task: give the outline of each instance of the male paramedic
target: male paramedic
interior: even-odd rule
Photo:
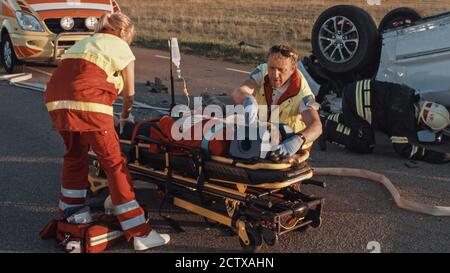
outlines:
[[[238,88],[233,92],[232,97],[236,104],[244,105],[246,114],[249,114],[249,123],[258,119],[265,122],[274,122],[284,124],[292,129],[287,138],[284,138],[283,142],[273,148],[273,152],[278,155],[284,157],[291,156],[302,150],[311,148],[312,144],[322,133],[322,126],[318,111],[319,106],[316,102],[313,94],[306,80],[296,66],[298,55],[296,51],[287,45],[275,45],[270,50],[267,57],[267,63],[259,65],[250,75],[250,77]]]

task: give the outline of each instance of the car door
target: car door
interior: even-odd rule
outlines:
[[[395,30],[387,33],[384,36],[381,61],[379,70],[377,76],[377,80],[382,80],[396,83],[405,84],[417,90],[424,99],[435,101],[450,107],[450,38],[450,14],[428,19],[413,26]]]

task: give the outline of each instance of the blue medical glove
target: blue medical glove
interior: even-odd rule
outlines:
[[[252,96],[250,96],[245,99],[243,103],[244,109],[245,120],[246,124],[252,124],[256,122],[257,121],[258,111],[258,105],[255,98]]]
[[[274,147],[273,152],[281,156],[286,157],[295,155],[301,148],[304,144],[304,140],[299,136],[295,135],[285,140],[279,145]]]

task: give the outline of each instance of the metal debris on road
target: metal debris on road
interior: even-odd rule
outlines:
[[[163,84],[161,79],[157,77],[156,76],[154,82],[147,81],[146,86],[148,91],[152,93],[161,93],[163,92],[167,94],[168,92],[168,87],[167,87]]]

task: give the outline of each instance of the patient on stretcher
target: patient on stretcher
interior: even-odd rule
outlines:
[[[210,181],[226,181],[230,184],[243,184],[266,189],[282,188],[299,182],[312,177],[312,170],[307,163],[309,156],[309,151],[299,150],[297,154],[286,157],[275,156],[272,152],[279,144],[293,135],[289,127],[283,125],[258,122],[251,125],[239,122],[239,115],[223,119],[207,117],[196,113],[189,113],[184,119],[180,117],[176,118],[167,116],[126,125],[120,137],[123,151],[129,158],[130,162],[137,162],[142,166],[155,171],[165,172],[169,163],[171,170],[183,177],[198,179],[199,175],[199,164]],[[197,160],[200,152],[203,159],[201,163]],[[143,136],[148,138],[146,139],[137,136]]]
[[[188,140],[184,139],[178,140],[171,134],[172,128],[177,120],[169,116],[164,117],[126,126],[124,132],[120,137],[122,142],[122,149],[127,156],[131,156],[131,162],[137,161],[143,166],[158,171],[164,171],[168,160],[173,171],[185,177],[198,178],[198,163],[195,159],[198,151],[208,155],[201,164],[210,179],[226,180],[230,183],[239,183],[272,189],[294,184],[313,175],[307,163],[310,154],[306,151],[282,160],[270,158],[270,149],[264,149],[262,140],[229,140],[219,137],[219,134],[214,134],[215,137],[208,138],[208,134],[200,140]],[[195,123],[191,129],[197,126],[202,129],[208,120],[202,120]],[[158,142],[142,141],[136,136],[146,136]],[[195,148],[190,152],[185,149],[180,149],[178,146]],[[232,137],[235,131],[229,130],[228,136]],[[167,143],[176,144],[175,147],[158,143]],[[215,121],[211,124],[217,124],[218,130],[221,123]],[[226,130],[221,129],[216,131],[226,134]],[[266,158],[261,158],[260,155],[266,153]],[[279,143],[283,137],[280,131],[281,139],[274,143]],[[139,143],[135,148],[131,143]],[[166,153],[171,154],[170,158],[166,157]],[[192,130],[188,130],[189,134],[194,134]]]
[[[167,116],[147,121],[139,122],[134,125],[130,124],[121,136],[121,139],[129,139],[134,138],[138,135],[146,136],[156,140],[194,148],[200,148],[209,156],[218,156],[235,158],[250,162],[261,162],[269,160],[273,162],[279,162],[283,160],[291,160],[303,155],[300,150],[298,155],[282,157],[272,151],[284,140],[293,136],[293,132],[288,126],[281,124],[255,123],[251,125],[239,123],[235,124],[228,120],[209,118],[202,115],[192,115],[184,119]],[[160,153],[165,149],[174,154],[182,154],[186,151],[181,151],[174,148],[161,147],[161,145],[153,144],[149,148],[152,153]]]

